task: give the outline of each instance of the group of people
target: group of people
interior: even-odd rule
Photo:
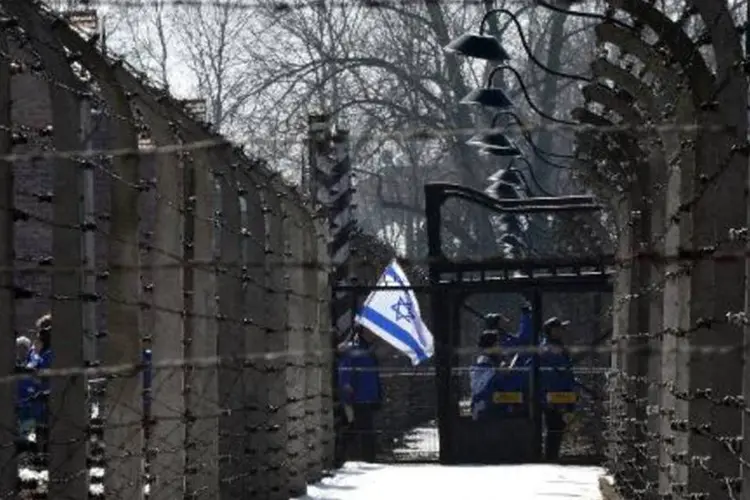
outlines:
[[[503,418],[513,409],[525,406],[496,400],[497,393],[530,394],[529,374],[533,358],[533,327],[531,307],[526,302],[522,307],[518,331],[512,334],[501,327],[501,315],[491,314],[485,317],[485,328],[478,340],[479,353],[470,370],[471,401],[472,419],[477,420]],[[337,456],[364,461],[374,461],[377,450],[377,437],[374,427],[374,417],[382,402],[382,388],[378,362],[368,338],[369,332],[357,326],[337,348],[338,402],[336,409],[340,433],[337,437]],[[575,401],[550,401],[549,394],[573,394],[576,383],[572,369],[573,363],[564,342],[568,322],[553,316],[545,321],[539,336],[539,401],[545,426],[544,455],[547,461],[556,461],[559,457],[567,416],[574,410]]]
[[[16,341],[16,372],[24,375],[17,382],[16,409],[18,424],[18,433],[22,441],[28,441],[30,435],[38,433],[43,430],[47,415],[49,387],[49,379],[36,376],[40,370],[50,369],[52,359],[52,353],[50,339],[52,324],[52,318],[50,314],[46,314],[36,321],[33,340],[27,336],[17,336]],[[42,441],[38,435],[36,441]]]
[[[500,324],[501,317],[495,313],[485,317],[485,328],[478,340],[479,353],[470,370],[470,382],[472,395],[471,404],[473,420],[497,419],[508,415],[514,408],[525,408],[521,405],[508,404],[507,400],[497,398],[498,394],[517,394],[524,395],[529,393],[529,373],[534,353],[529,347],[533,346],[532,308],[526,302],[521,309],[521,317],[518,332],[507,332]],[[546,429],[544,448],[545,460],[556,461],[559,456],[566,424],[566,418],[574,409],[575,399],[556,401],[548,396],[555,394],[575,394],[576,382],[572,371],[573,362],[564,342],[568,322],[553,316],[544,322],[539,338],[539,401]],[[522,399],[512,403],[522,403]]]

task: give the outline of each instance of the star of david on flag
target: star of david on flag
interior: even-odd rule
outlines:
[[[405,274],[397,262],[393,260],[386,268],[377,283],[377,287],[400,287],[401,289],[389,290],[380,288],[371,292],[355,319],[355,321],[409,357],[413,365],[417,365],[430,358],[434,353],[434,342],[432,334],[422,320],[418,302],[413,291],[406,288],[411,286]]]

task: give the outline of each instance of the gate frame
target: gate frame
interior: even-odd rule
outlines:
[[[432,333],[435,338],[435,360],[437,399],[437,416],[440,451],[439,460],[441,464],[456,464],[454,428],[459,412],[452,374],[455,363],[454,347],[450,330],[455,307],[445,308],[446,290],[457,292],[471,290],[475,293],[514,293],[530,297],[532,307],[532,345],[539,345],[542,322],[542,294],[553,292],[583,293],[587,292],[612,293],[614,255],[601,255],[570,259],[524,259],[490,258],[475,260],[452,261],[442,252],[442,206],[448,199],[458,198],[483,207],[495,213],[514,213],[522,216],[537,213],[585,212],[599,211],[603,208],[591,196],[543,197],[520,199],[497,199],[477,190],[450,183],[427,183],[425,187],[425,210],[427,231]],[[532,396],[530,408],[533,428],[535,459],[541,459],[542,422],[539,406],[539,355],[534,350],[530,381]],[[467,281],[464,276],[469,273],[479,278]],[[502,273],[501,277],[489,277],[486,273]],[[523,272],[523,277],[512,277],[515,272]],[[443,276],[453,274],[452,280]]]

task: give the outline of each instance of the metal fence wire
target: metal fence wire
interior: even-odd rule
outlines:
[[[305,199],[262,162],[244,154],[161,89],[118,59],[105,55],[44,5],[29,0],[6,0],[0,14],[0,264],[0,398],[0,498],[119,498],[267,498],[285,500],[298,495],[335,465],[328,233]],[[746,57],[740,56],[739,36],[723,1],[694,0],[675,21],[653,2],[606,1],[630,22],[598,15],[597,38],[619,50],[603,50],[591,72],[613,85],[584,92],[585,105],[576,110],[578,159],[608,191],[618,232],[613,303],[601,317],[613,323],[613,335],[590,362],[591,387],[610,398],[582,404],[568,443],[575,454],[606,447],[607,466],[623,499],[750,499],[750,447],[742,445],[750,424],[746,398],[750,390],[748,304],[747,133]],[[387,408],[377,424],[386,461],[412,441],[434,442],[432,367],[411,368],[400,362],[384,363]],[[51,366],[32,376],[17,367],[15,337],[30,336]],[[24,381],[41,388],[31,406],[42,409],[32,428],[19,421],[14,402]],[[693,41],[682,28],[698,15],[705,29]],[[49,312],[52,328],[37,328],[35,321]],[[413,401],[415,412],[400,411],[403,399]],[[698,57],[713,44],[713,59]],[[589,421],[607,424],[600,434]]]
[[[52,13],[31,2],[3,3],[3,35],[0,39],[0,304],[3,406],[0,411],[0,498],[140,498],[143,491],[151,498],[287,498],[304,493],[307,483],[319,480],[333,462],[333,433],[327,232],[300,195],[260,161],[250,158],[213,132],[182,105],[118,61],[107,58]],[[15,369],[27,360],[15,358],[12,331],[39,341],[37,352],[52,354],[52,366],[32,376]],[[17,435],[16,392],[28,381],[40,388],[31,404],[38,417],[28,437]],[[40,336],[34,320],[49,311],[52,329]]]

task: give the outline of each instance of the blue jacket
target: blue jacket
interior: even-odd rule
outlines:
[[[376,358],[365,345],[348,341],[339,357],[338,364],[338,384],[341,401],[346,404],[354,404],[369,403],[380,404],[382,395],[379,366]],[[350,387],[351,391],[346,389]]]
[[[518,349],[519,356],[517,360],[517,366],[524,366],[532,357],[532,352],[525,352],[519,349],[532,345],[533,330],[532,317],[531,312],[524,312],[520,319],[518,332],[515,335],[509,334],[504,335],[500,340],[500,348]],[[513,358],[514,354],[509,353],[508,359]]]
[[[32,402],[34,397],[38,391],[38,380],[34,377],[33,373],[26,373],[17,383],[17,416],[19,420],[27,420],[35,417],[32,411]],[[39,358],[32,349],[28,355],[23,366],[24,369],[30,368],[40,362],[35,358]]]
[[[543,406],[552,406],[571,411],[576,404],[552,405],[547,401],[547,394],[553,392],[577,392],[576,380],[572,370],[573,363],[567,351],[562,343],[553,341],[547,338],[543,338],[541,343],[540,366],[540,389]]]
[[[50,379],[34,377],[34,393],[30,401],[30,412],[34,419],[41,419],[46,416],[48,399],[50,388]],[[35,353],[30,358],[28,368],[34,370],[43,370],[51,368],[53,357],[53,353],[49,348],[39,353]]]
[[[531,312],[523,312],[520,318],[518,332],[515,334],[505,334],[500,340],[501,347],[513,348],[531,345],[532,341],[532,333],[533,329]]]
[[[499,369],[499,358],[491,355],[481,354],[470,368],[471,406],[472,416],[474,420],[487,417],[491,418],[509,414],[525,406],[513,403],[494,401],[495,393],[520,393],[524,399],[527,392],[527,370]]]

